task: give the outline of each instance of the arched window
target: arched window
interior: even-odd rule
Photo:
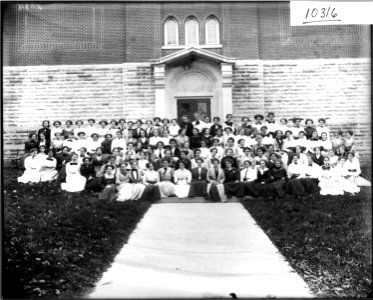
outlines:
[[[205,25],[205,32],[206,44],[219,44],[219,24],[218,20],[214,17],[209,17],[206,22]]]
[[[185,44],[188,45],[198,45],[199,43],[199,28],[198,21],[193,17],[192,17],[188,19],[185,24]]]
[[[178,25],[177,21],[173,18],[168,18],[170,19],[166,20],[164,27],[165,45],[178,45],[179,43],[178,29]]]

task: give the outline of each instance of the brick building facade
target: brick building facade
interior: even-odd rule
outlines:
[[[213,116],[223,117],[227,113],[233,113],[237,122],[245,116],[275,111],[277,120],[281,117],[328,117],[331,129],[352,129],[355,133],[363,163],[370,161],[371,136],[370,131],[370,62],[369,27],[360,25],[291,27],[289,20],[289,2],[246,2],[230,3],[224,2],[192,3],[126,3],[44,4],[30,5],[8,4],[3,6],[3,53],[4,153],[5,159],[11,158],[28,133],[40,127],[41,120],[87,119],[91,117],[98,119],[126,118],[177,117],[182,110],[201,107]],[[167,34],[165,27],[170,19],[177,23],[177,37]],[[211,18],[215,21],[211,37],[206,34]],[[189,33],[197,32],[197,42],[193,41]],[[177,39],[177,43],[165,44],[168,39]]]

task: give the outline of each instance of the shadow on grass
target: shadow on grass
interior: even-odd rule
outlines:
[[[257,199],[249,201],[242,201],[242,203],[292,266],[307,283],[314,294],[319,297],[367,297],[372,288],[372,250],[371,221],[372,217],[371,188],[364,187],[358,195],[326,196],[314,195],[298,199],[290,199],[274,201]]]
[[[113,202],[99,201],[84,191],[79,193],[65,193],[55,184],[40,183],[34,186],[26,185],[17,183],[17,178],[20,174],[5,170],[4,179],[4,211],[3,294],[4,298],[76,297],[84,294],[93,287],[104,271],[111,263],[137,224],[152,203],[131,201],[125,202]]]

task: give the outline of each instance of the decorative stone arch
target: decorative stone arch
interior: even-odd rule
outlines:
[[[226,57],[206,50],[193,47],[190,47],[185,49],[171,54],[154,61],[155,103],[155,114],[160,117],[176,117],[177,111],[177,99],[184,98],[209,98],[211,102],[211,117],[218,116],[222,119],[227,114],[232,112],[232,71],[234,60]]]

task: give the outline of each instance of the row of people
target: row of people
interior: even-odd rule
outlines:
[[[99,191],[99,198],[125,200],[150,199],[175,195],[179,197],[207,196],[224,201],[233,195],[240,197],[247,196],[282,197],[286,193],[292,195],[301,196],[307,193],[317,193],[321,187],[321,194],[343,194],[344,191],[354,193],[359,191],[358,185],[367,185],[366,181],[359,176],[361,172],[359,164],[353,153],[348,154],[347,159],[340,157],[336,166],[331,166],[329,157],[324,157],[322,167],[314,161],[312,156],[308,156],[306,165],[299,163],[301,156],[297,153],[292,156],[292,161],[286,169],[281,159],[274,152],[269,160],[263,158],[256,161],[244,160],[242,168],[238,168],[237,162],[230,152],[221,160],[214,157],[210,159],[211,165],[206,168],[204,160],[196,150],[195,167],[188,166],[187,152],[182,150],[182,158],[176,161],[176,166],[173,165],[172,157],[165,157],[154,162],[141,158],[139,160],[132,158],[127,161],[117,161],[115,155],[110,155],[108,161],[103,160],[104,164],[95,165],[89,156],[83,156],[73,153],[69,162],[64,161],[65,167],[57,171],[57,161],[53,156],[53,151],[49,151],[45,160],[46,164],[41,166],[36,149],[32,149],[31,156],[26,159],[25,164],[26,169],[24,174],[17,180],[22,183],[45,181],[52,181],[58,176],[62,177],[61,189],[71,192],[76,192],[84,189]],[[162,164],[156,169],[157,162]],[[145,167],[140,166],[145,162]]]

